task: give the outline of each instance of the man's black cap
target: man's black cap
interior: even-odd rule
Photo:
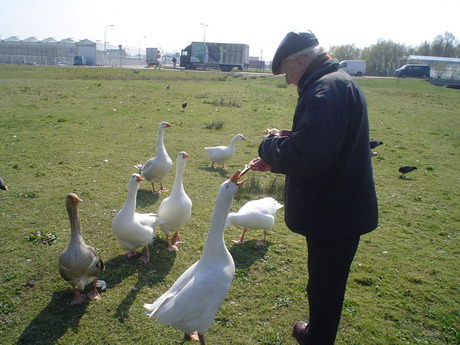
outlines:
[[[282,41],[276,51],[272,63],[272,71],[274,75],[281,74],[280,70],[282,61],[289,56],[295,53],[305,49],[319,44],[318,40],[312,32],[308,31],[309,32],[289,32]]]

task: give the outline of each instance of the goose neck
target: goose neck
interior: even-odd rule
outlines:
[[[173,184],[172,193],[184,191],[183,184],[183,176],[185,168],[185,163],[180,163],[176,165],[176,174],[175,179]]]
[[[124,211],[135,212],[136,207],[137,187],[135,188],[128,186],[127,198],[123,207],[126,210]]]
[[[157,143],[156,156],[161,158],[165,158],[168,159],[169,157],[164,146],[162,140],[161,143]]]
[[[235,146],[236,142],[240,139],[239,138],[235,136],[235,137],[232,138],[231,143],[230,145],[233,146]]]
[[[163,147],[164,145],[163,141],[164,133],[164,129],[159,129],[157,135],[157,147]]]
[[[83,238],[82,235],[81,229],[78,212],[78,208],[69,207],[67,209],[69,217],[70,224],[71,230],[71,237],[70,242],[74,242],[85,243]]]
[[[226,219],[231,206],[231,200],[226,202],[219,202],[217,199],[212,216],[210,227],[205,242],[203,249],[203,256],[211,255],[215,256],[221,253],[226,253],[227,249],[225,245],[223,233],[225,228]]]

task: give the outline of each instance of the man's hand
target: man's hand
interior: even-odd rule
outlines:
[[[249,163],[249,165],[251,170],[256,171],[270,171],[271,169],[272,168],[259,157],[254,159]]]

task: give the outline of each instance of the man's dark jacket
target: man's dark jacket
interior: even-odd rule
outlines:
[[[313,62],[299,81],[299,97],[293,118],[292,133],[290,137],[279,137],[271,134],[263,140],[259,148],[259,156],[270,166],[272,172],[285,174],[285,222],[292,231],[308,236],[327,238],[338,238],[351,237],[369,232],[376,228],[378,223],[378,208],[373,178],[369,142],[369,128],[366,104],[363,94],[351,77],[345,72],[338,69],[338,60],[326,58],[324,55]]]

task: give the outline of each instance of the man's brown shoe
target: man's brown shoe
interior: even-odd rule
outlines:
[[[293,327],[292,336],[296,339],[299,344],[306,344],[306,329],[308,324],[302,321],[296,321],[293,325]]]

